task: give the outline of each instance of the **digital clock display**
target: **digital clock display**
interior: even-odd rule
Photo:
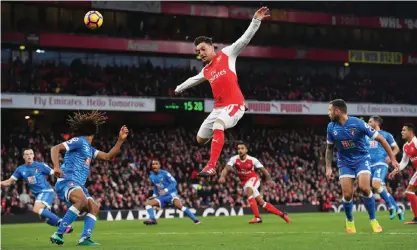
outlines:
[[[157,99],[156,102],[156,107],[157,111],[187,112],[204,112],[204,100],[195,100],[175,99]]]

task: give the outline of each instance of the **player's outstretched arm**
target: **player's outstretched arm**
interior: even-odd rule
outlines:
[[[269,13],[269,9],[266,7],[262,7],[255,13],[251,23],[247,29],[241,37],[235,42],[231,45],[223,49],[222,51],[229,56],[236,57],[238,56],[249,43],[259,28],[263,19],[270,16]]]
[[[8,187],[16,182],[17,181],[13,178],[11,177],[8,179],[0,182],[0,187]]]
[[[395,169],[399,169],[400,167],[396,159],[395,155],[392,150],[390,145],[388,143],[384,138],[382,135],[378,134],[375,138],[375,140],[379,142],[383,147],[385,151],[386,151],[390,159],[392,164]]]
[[[123,143],[127,137],[129,132],[128,128],[124,125],[123,125],[119,133],[119,137],[116,143],[110,151],[106,153],[107,152],[103,152],[99,151],[97,154],[96,159],[105,160],[110,160],[114,158],[120,151],[120,148]]]
[[[401,162],[399,164],[399,169],[394,169],[389,175],[390,180],[392,178],[396,175],[406,167],[407,167],[407,166],[409,162],[409,158],[404,151],[403,154]]]
[[[221,173],[221,177],[219,179],[219,183],[221,184],[225,183],[226,179],[226,177],[229,171],[232,171],[232,166],[230,165],[226,165],[222,171]]]
[[[177,86],[175,90],[175,94],[179,94],[186,90],[187,89],[196,86],[205,81],[205,80],[203,72],[202,70],[200,73],[195,76],[189,78],[181,84]]]

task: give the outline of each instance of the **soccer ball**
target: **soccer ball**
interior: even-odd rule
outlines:
[[[84,18],[84,21],[87,27],[91,29],[96,29],[101,27],[103,23],[103,18],[102,14],[97,11],[91,11],[87,12]]]

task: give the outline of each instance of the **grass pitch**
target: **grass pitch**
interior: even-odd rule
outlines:
[[[412,250],[417,249],[417,225],[405,225],[398,220],[390,221],[387,212],[378,213],[378,219],[385,232],[378,234],[372,233],[366,213],[354,213],[357,231],[357,235],[347,235],[344,230],[344,213],[289,214],[294,223],[287,225],[278,217],[271,215],[263,215],[263,224],[249,225],[250,216],[225,217],[210,217],[200,218],[203,224],[195,225],[188,218],[180,219],[160,219],[157,226],[144,226],[140,220],[126,221],[98,221],[92,239],[100,243],[100,247],[90,247],[94,249],[116,250],[133,249],[167,250],[206,249],[250,250],[257,249],[267,250],[284,249],[298,250],[307,249],[332,249],[341,250],[348,249],[385,250],[400,249]],[[83,227],[83,222],[75,222],[73,233],[64,237],[65,243],[62,247],[50,243],[49,238],[55,229],[44,223],[29,224],[1,225],[1,231],[2,237],[1,246],[3,250],[11,250],[26,249],[30,250],[53,249],[76,249],[87,248],[76,246]],[[411,214],[409,210],[406,219],[411,220]]]

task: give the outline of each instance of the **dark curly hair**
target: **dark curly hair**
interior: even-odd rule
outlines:
[[[97,134],[99,130],[99,126],[105,123],[107,119],[107,116],[105,116],[105,113],[97,111],[92,111],[84,113],[78,112],[74,113],[74,115],[68,117],[67,121],[72,131],[75,135],[76,136],[91,136]]]

